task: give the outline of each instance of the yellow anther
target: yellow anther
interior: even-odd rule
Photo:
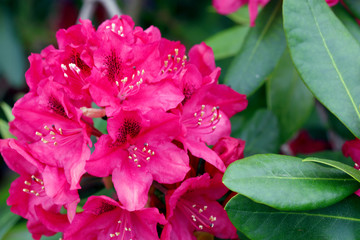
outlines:
[[[37,130],[35,134],[38,136],[42,136],[42,133],[38,132]]]

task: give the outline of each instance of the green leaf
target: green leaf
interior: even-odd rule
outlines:
[[[360,58],[360,45],[329,8],[325,1],[313,0],[285,0],[283,6],[284,26],[290,52],[296,67],[302,78],[305,83],[317,99],[342,121],[355,136],[360,137],[360,126],[359,122],[360,118],[359,106],[360,102],[360,87],[359,82],[360,70],[359,66]]]
[[[8,121],[12,121],[14,118],[14,116],[13,116],[11,107],[6,103],[4,102],[2,102],[1,101],[0,106],[4,113]]]
[[[223,183],[231,190],[246,196],[257,202],[262,203],[281,210],[292,210],[296,211],[305,210],[310,210],[331,205],[345,198],[357,190],[360,186],[360,184],[347,174],[337,169],[321,166],[317,164],[308,162],[302,162],[302,159],[290,156],[271,154],[264,154],[260,155],[255,155],[235,162],[230,165],[226,171],[223,178]]]
[[[289,53],[285,51],[269,81],[267,87],[268,104],[269,108],[277,117],[279,121],[281,142],[284,143],[290,138],[303,126],[310,115],[314,106],[314,99],[312,95],[303,83],[292,63]]]
[[[4,76],[9,84],[14,87],[18,87],[19,88],[23,86],[25,82],[24,73],[25,75],[25,63],[24,50],[16,35],[14,26],[12,18],[9,14],[4,8],[0,8],[0,74]]]
[[[259,15],[256,21],[256,26],[250,29],[246,37],[239,53],[235,58],[230,67],[225,78],[225,83],[229,84],[232,88],[241,93],[249,95],[261,86],[265,79],[272,71],[276,65],[284,50],[286,45],[282,24],[281,7],[282,1],[278,0],[279,1],[271,1],[262,11]]]
[[[244,139],[246,142],[244,153],[245,156],[249,156],[254,154],[261,153],[278,152],[279,148],[279,131],[278,122],[276,118],[272,112],[268,110],[263,109],[256,111],[254,115],[246,122],[241,130],[233,134],[234,137]]]
[[[0,206],[0,227],[1,225],[0,232],[0,239],[4,239],[3,238],[8,231],[13,227],[20,218],[21,217],[15,214],[10,211],[10,207],[5,204],[7,203],[2,203],[2,206]]]
[[[237,195],[229,201],[225,208],[231,221],[237,229],[243,233],[249,238],[253,240],[323,240],[355,239],[359,239],[360,233],[360,198],[354,195],[336,204],[326,208],[310,211],[303,212],[287,211],[281,211],[274,209],[262,204],[257,203],[241,195]]]
[[[240,49],[241,47],[248,30],[249,30],[249,27],[243,26],[237,26],[225,30],[221,32],[220,32],[206,40],[205,39],[205,43],[211,47],[212,47],[214,54],[216,60],[234,56]]]
[[[16,138],[16,137],[12,135],[9,131],[9,127],[8,122],[7,122],[2,119],[0,119],[0,134],[3,139],[8,138]]]
[[[320,163],[333,167],[342,171],[346,173],[359,182],[360,182],[360,171],[352,167],[340,162],[332,160],[318,158],[310,157],[303,160],[305,162],[315,162]]]
[[[248,6],[246,5],[241,7],[237,10],[237,11],[231,14],[228,14],[227,17],[228,17],[236,23],[245,25],[249,25],[250,23],[250,19],[249,15]]]
[[[345,9],[343,5],[339,4],[335,5],[337,6],[332,7],[332,10],[341,21],[351,34],[359,41],[360,41],[360,28],[357,22],[351,14]]]
[[[343,0],[343,1],[346,5],[349,10],[354,14],[357,19],[360,19],[360,2],[357,0]]]
[[[325,151],[317,152],[310,154],[304,155],[306,154],[300,154],[296,156],[304,159],[309,157],[327,159],[336,159],[336,161],[350,166],[354,166],[354,164],[353,160],[349,157],[345,157],[341,151],[333,151],[327,150]]]

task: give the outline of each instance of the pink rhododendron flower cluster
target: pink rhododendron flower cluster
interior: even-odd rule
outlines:
[[[255,21],[257,17],[258,13],[258,9],[259,7],[263,7],[271,0],[213,0],[212,2],[213,6],[218,13],[226,15],[232,13],[236,11],[241,7],[246,4],[248,4],[248,8],[250,20],[250,26],[255,26]],[[340,0],[325,0],[328,4],[329,6],[333,6],[337,4]]]
[[[222,175],[230,163],[243,157],[244,141],[229,137],[231,129],[229,118],[247,107],[246,96],[236,92],[227,86],[218,84],[220,69],[216,66],[211,48],[202,43],[191,48],[187,57],[185,48],[181,43],[164,39],[157,28],[151,27],[145,30],[134,26],[132,19],[126,15],[103,22],[96,31],[89,20],[81,20],[81,24],[57,32],[58,49],[52,46],[47,47],[39,54],[29,56],[30,68],[25,75],[30,91],[14,105],[13,112],[15,118],[10,124],[10,130],[19,140],[9,139],[0,141],[0,150],[8,166],[21,176],[12,183],[8,202],[12,211],[28,220],[28,227],[35,240],[59,232],[64,232],[64,239],[160,239],[194,239],[193,231],[205,231],[221,238],[237,238],[236,230],[230,222],[223,207],[218,201],[228,190],[221,182]],[[82,209],[77,208],[80,201],[79,192],[86,184],[83,178],[110,179],[115,189],[113,196],[90,196]],[[107,120],[107,133],[102,133],[94,126],[93,118],[103,118]],[[163,226],[160,236],[157,230],[158,223]],[[94,141],[94,150],[90,151]]]

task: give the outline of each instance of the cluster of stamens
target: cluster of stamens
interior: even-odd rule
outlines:
[[[179,49],[175,48],[174,50],[174,54],[168,54],[167,59],[168,60],[164,60],[164,64],[162,69],[161,72],[163,74],[166,72],[172,73],[170,72],[176,72],[180,69],[185,66],[187,58],[186,54],[182,57],[179,56]]]
[[[131,231],[133,230],[129,227],[124,226],[124,231],[122,235],[124,235],[121,237],[124,237],[125,233],[127,232],[131,233],[129,234],[132,235]],[[121,235],[121,232],[117,231],[113,233],[108,234],[110,235],[110,238],[116,237]],[[123,222],[120,220],[119,219],[118,224],[122,225]],[[132,240],[132,238],[128,239],[131,240]],[[125,223],[124,224],[125,226]]]
[[[127,96],[136,94],[139,90],[141,85],[144,81],[143,80],[143,76],[145,72],[145,71],[143,68],[142,70],[138,70],[134,72],[131,76],[131,78],[127,77],[125,77],[119,81],[115,81],[116,86],[119,87],[119,91],[118,96],[121,100],[124,100],[126,97]],[[132,67],[135,69],[136,69],[136,67]]]
[[[42,180],[38,178],[33,175],[31,177],[32,181],[24,181],[24,184],[28,187],[24,188],[23,187],[23,192],[31,194],[34,194],[36,196],[40,196],[40,193],[45,190],[44,184]],[[29,187],[36,186],[37,189],[39,187],[35,185],[40,185],[40,192],[39,190],[29,189]]]
[[[142,167],[140,163],[139,164],[139,159],[143,159],[147,162],[150,161],[151,157],[155,155],[155,152],[149,148],[149,144],[147,143],[145,143],[143,148],[142,149],[137,147],[136,146],[132,148],[131,146],[129,149],[129,155],[128,157],[129,159],[134,161],[138,168]]]
[[[206,129],[210,127],[211,131],[215,131],[216,127],[222,116],[220,113],[220,107],[218,106],[212,108],[210,112],[205,110],[206,106],[205,105],[201,105],[201,109],[193,114],[193,118],[196,120],[189,120],[190,124],[189,128],[202,128]]]
[[[49,131],[50,138],[45,139],[44,135],[36,130],[35,135],[39,136],[41,137],[41,141],[46,144],[51,143],[55,146],[59,143],[56,142],[56,137],[54,137],[58,134],[63,135],[63,131],[62,128],[60,128],[56,129],[54,125],[50,128],[46,125],[45,124],[44,129]]]
[[[189,201],[184,199],[181,199],[181,205],[182,207],[180,208],[186,216],[191,218],[191,223],[197,228],[201,230],[205,229],[203,228],[207,228],[209,229],[213,228],[216,221],[216,216],[210,215],[206,214],[208,207],[209,206],[203,205],[205,206],[199,208],[200,204],[193,204],[191,205]]]
[[[106,29],[109,29],[113,32],[117,34],[122,37],[124,37],[123,28],[123,26],[119,26],[119,28],[120,29],[116,30],[116,25],[117,24],[113,23],[110,25],[106,26]]]

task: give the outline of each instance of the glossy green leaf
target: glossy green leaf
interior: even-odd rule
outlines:
[[[360,182],[360,171],[352,167],[340,162],[332,160],[318,158],[310,157],[303,160],[305,162],[315,162],[320,163],[333,167],[342,171],[346,173],[359,182]]]
[[[328,6],[325,1],[311,0],[285,0],[283,6],[284,26],[290,52],[296,67],[302,78],[305,83],[317,99],[342,121],[353,134],[360,138],[360,112],[359,108],[360,102],[360,87],[359,82],[360,70],[359,66],[360,58],[360,45],[334,14]]]
[[[249,30],[249,27],[245,26],[236,26],[218,33],[205,41],[206,44],[210,46],[213,50],[216,61],[217,60],[225,58],[234,56],[240,49],[241,47],[248,30]]]
[[[20,218],[21,217],[15,214],[10,211],[10,207],[5,204],[7,203],[2,203],[2,206],[0,206],[0,239],[4,239],[3,238],[8,231],[13,227]]]
[[[7,81],[11,86],[16,87],[21,87],[25,84],[25,80],[24,76],[25,72],[25,60],[24,51],[22,46],[19,40],[16,35],[14,26],[13,21],[9,13],[0,8],[0,73]]]
[[[337,6],[332,7],[332,10],[341,21],[350,33],[359,41],[360,41],[360,28],[357,22],[353,16],[345,9],[343,5],[339,4],[335,5]]]
[[[256,111],[254,115],[245,123],[241,130],[233,134],[234,137],[242,139],[246,141],[246,147],[245,145],[244,155],[248,156],[259,153],[273,153],[278,152],[279,148],[279,130],[278,123],[277,119],[271,111],[263,109]]]
[[[282,25],[281,6],[282,1],[278,0],[279,1],[273,0],[260,13],[256,21],[256,26],[250,29],[240,51],[232,63],[225,77],[225,82],[238,92],[249,95],[261,86],[267,76],[272,72],[283,52],[285,48],[286,44]]]
[[[280,211],[262,204],[257,203],[241,195],[237,195],[229,201],[225,208],[228,214],[230,219],[236,228],[243,233],[249,238],[253,240],[322,240],[359,239],[360,233],[360,197],[353,195],[340,202],[328,207],[311,211],[302,212],[288,211]],[[287,197],[287,194],[282,197]]]
[[[360,19],[360,1],[356,0],[342,0],[346,5],[349,10],[354,14],[356,18]]]
[[[354,165],[354,164],[353,160],[349,157],[345,157],[342,152],[343,151],[337,151],[327,150],[325,151],[317,152],[310,154],[304,155],[306,154],[300,154],[296,156],[303,159],[304,159],[309,157],[327,159],[336,159],[337,162],[340,162],[349,166],[353,167]]]
[[[257,202],[262,203],[281,210],[293,210],[297,211],[304,210],[310,210],[331,205],[343,199],[351,194],[359,188],[360,184],[347,174],[337,169],[321,166],[317,164],[309,162],[304,162],[299,158],[284,155],[268,154],[261,154],[252,156],[235,162],[230,165],[226,171],[223,178],[223,183],[231,190],[246,196]]]
[[[268,107],[277,117],[279,121],[280,131],[280,137],[282,144],[290,138],[302,127],[310,115],[314,105],[314,99],[312,95],[303,83],[301,79],[293,65],[288,51],[285,51],[274,72],[271,76],[268,82],[267,87]]]

